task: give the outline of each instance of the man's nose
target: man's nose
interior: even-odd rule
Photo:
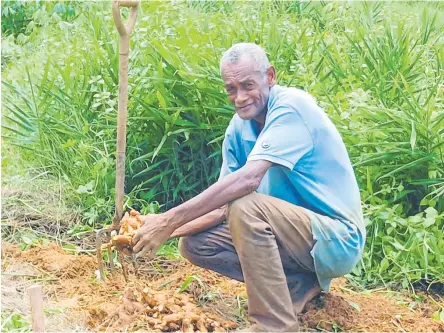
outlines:
[[[248,98],[248,96],[244,91],[240,89],[237,94],[236,99],[237,104],[241,106]]]

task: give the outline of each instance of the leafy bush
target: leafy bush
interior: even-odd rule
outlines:
[[[353,273],[361,277],[365,282],[375,284],[382,282],[388,286],[392,281],[401,283],[404,288],[412,286],[414,282],[424,279],[428,281],[436,279],[442,283],[442,264],[444,257],[444,237],[443,226],[444,214],[439,214],[432,206],[422,212],[407,218],[403,217],[402,205],[397,204],[392,207],[366,206],[367,220],[367,247],[360,264],[354,269]]]
[[[64,21],[75,19],[76,14],[75,7],[75,1],[67,1],[58,3],[46,2],[38,0],[31,1],[23,0],[12,1],[6,0],[8,1],[2,1],[1,5],[2,27],[2,35],[7,35],[12,34],[15,36],[29,32],[28,25],[34,26],[36,19],[38,20],[39,14],[47,11],[47,7],[53,15]]]

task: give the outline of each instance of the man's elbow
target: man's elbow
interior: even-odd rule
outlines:
[[[239,175],[242,182],[242,186],[246,192],[244,195],[250,194],[258,189],[265,174],[272,163],[267,161],[251,161],[253,162],[248,162],[246,166],[241,169],[241,173]]]
[[[247,193],[244,194],[246,195],[252,193],[257,190],[261,182],[262,179],[263,178],[256,175],[252,174],[249,175],[248,174],[245,180],[245,188]]]

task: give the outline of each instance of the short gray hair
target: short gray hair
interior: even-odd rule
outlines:
[[[253,43],[239,43],[233,45],[224,53],[220,62],[220,72],[222,76],[222,68],[225,63],[230,63],[228,64],[236,63],[245,57],[253,60],[255,69],[259,70],[263,76],[265,76],[270,65],[268,58],[263,48]]]

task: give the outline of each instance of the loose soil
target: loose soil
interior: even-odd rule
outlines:
[[[183,260],[168,260],[160,258],[148,263],[139,262],[139,276],[135,276],[130,264],[128,266],[130,282],[126,282],[118,272],[102,283],[97,280],[96,266],[93,256],[70,254],[56,244],[50,244],[22,251],[16,245],[2,244],[2,311],[15,311],[26,315],[29,311],[25,294],[26,286],[37,282],[44,286],[47,330],[54,331],[89,330],[94,331],[194,331],[207,332],[230,331],[246,327],[246,294],[244,284],[221,276],[216,273],[196,267]],[[321,295],[310,302],[299,316],[302,331],[324,330],[328,331],[397,332],[444,332],[444,324],[430,318],[438,308],[439,298],[433,302],[424,293],[422,303],[414,303],[412,296],[384,290],[359,294],[347,288],[346,279],[339,279],[333,283],[332,291]]]

